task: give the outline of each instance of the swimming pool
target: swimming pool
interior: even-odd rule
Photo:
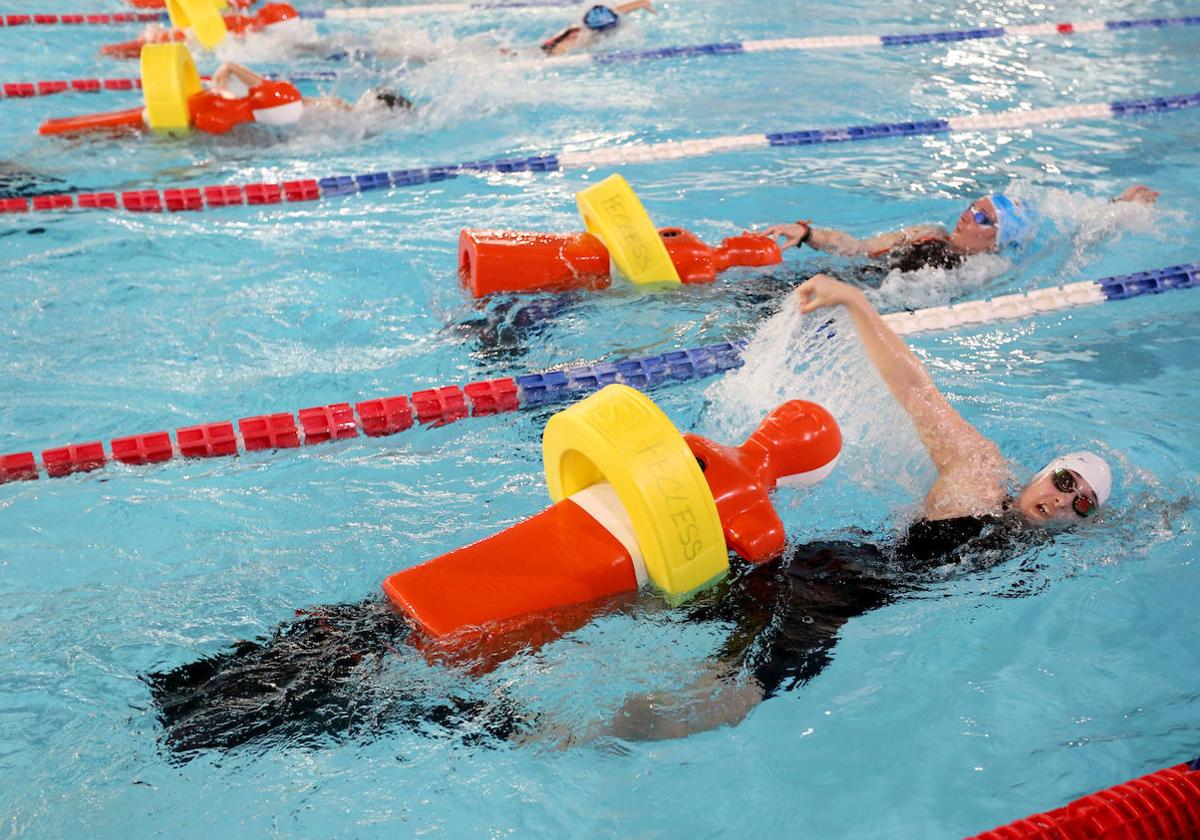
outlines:
[[[1198,457],[1188,443],[1200,405],[1193,382],[1200,297],[1186,291],[913,340],[939,382],[972,421],[1029,469],[1055,450],[1094,445],[1119,465],[1115,503],[1095,525],[984,573],[965,573],[846,624],[830,665],[812,683],[764,703],[743,723],[675,741],[502,744],[449,732],[378,728],[341,740],[264,741],[180,763],[164,752],[143,677],[270,631],[300,608],[362,600],[389,574],[491,533],[545,505],[538,438],[550,408],[276,453],[133,467],[0,487],[0,795],[10,836],[212,835],[673,836],[779,833],[816,837],[930,837],[972,833],[1189,756],[1200,739],[1188,677],[1199,663],[1188,622],[1197,587],[1192,541]],[[783,395],[819,399],[838,415],[848,441],[839,470],[813,492],[779,497],[792,540],[899,526],[888,511],[917,502],[930,470],[915,440],[851,343],[774,314],[785,290],[829,260],[807,252],[778,268],[735,271],[711,286],[648,295],[625,287],[573,299],[540,318],[523,303],[466,301],[455,279],[457,233],[462,226],[575,231],[574,193],[614,170],[553,173],[488,174],[305,204],[161,214],[84,212],[0,216],[5,302],[0,452],[15,452],[742,338],[756,338],[739,373],[655,392],[676,425],[734,443]],[[44,189],[127,189],[314,177],[599,146],[929,118],[1193,92],[1196,27],[805,53],[780,52],[535,71],[506,68],[479,41],[531,43],[555,28],[560,16],[515,13],[408,23],[454,59],[413,66],[390,80],[419,104],[415,119],[311,122],[287,140],[252,132],[216,138],[52,142],[33,133],[46,117],[131,106],[121,92],[0,102],[0,156],[39,176]],[[797,216],[863,234],[914,221],[949,221],[970,198],[1010,186],[1037,199],[1049,219],[1034,249],[1009,265],[981,259],[959,272],[890,278],[875,297],[887,309],[933,305],[1196,260],[1197,109],[1193,109],[1168,114],[815,147],[771,149],[621,167],[657,223],[685,225],[708,240]],[[384,660],[370,678],[373,693],[505,697],[563,732],[611,717],[630,693],[689,684],[722,634],[684,623],[649,597],[475,681],[425,664],[409,653]],[[906,32],[1018,22],[1188,15],[1185,4],[1046,4],[1035,13],[1019,3],[810,5],[680,2],[621,36],[620,48],[790,36]],[[119,28],[2,29],[4,81],[136,74],[93,56]],[[1103,199],[1138,181],[1164,191],[1155,211],[1107,206]],[[376,78],[346,61],[336,91],[353,99]],[[800,330],[792,358],[777,352],[792,327]],[[272,46],[244,56],[269,69]]]

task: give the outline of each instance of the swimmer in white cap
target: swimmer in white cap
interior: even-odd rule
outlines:
[[[862,291],[823,273],[804,282],[797,290],[798,305],[802,314],[843,305],[849,312],[870,360],[901,406],[907,411],[939,474],[923,503],[922,519],[929,530],[961,532],[964,521],[994,518],[1008,512],[1017,512],[1026,523],[1043,526],[1072,524],[1094,515],[1108,500],[1112,487],[1112,473],[1104,458],[1091,452],[1075,452],[1055,458],[1033,477],[1013,498],[1009,491],[1012,473],[996,445],[962,417],[939,392],[923,364],[875,310]]]
[[[838,230],[814,227],[807,221],[771,225],[763,234],[781,238],[781,249],[806,245],[816,250],[847,256],[864,256],[886,260],[889,268],[911,271],[926,267],[954,268],[968,256],[1019,247],[1033,237],[1035,225],[1031,210],[1020,201],[1000,193],[975,199],[960,215],[951,231],[940,225],[918,225],[861,240]],[[1112,200],[1153,205],[1160,193],[1143,185],[1134,185]]]

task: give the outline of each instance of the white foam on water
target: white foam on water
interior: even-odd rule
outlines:
[[[744,366],[715,381],[704,393],[709,403],[705,424],[716,428],[714,439],[741,442],[773,408],[790,399],[804,399],[818,403],[832,413],[842,430],[843,451],[837,470],[868,490],[901,490],[906,497],[924,493],[928,483],[929,461],[907,415],[893,398],[864,353],[848,315],[842,310],[801,315],[790,296],[780,311],[760,326],[743,352]]]
[[[1151,236],[1161,241],[1170,241],[1172,231],[1185,227],[1186,216],[1180,211],[1131,201],[1113,201],[1114,196],[1097,196],[1019,181],[1013,183],[1005,193],[1030,205],[1040,228],[1037,238],[1048,248],[1062,252],[1064,263],[1060,271],[1063,275],[1079,274],[1094,261],[1096,247],[1102,244],[1109,248],[1125,235]]]

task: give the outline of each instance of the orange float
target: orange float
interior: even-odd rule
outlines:
[[[561,234],[463,229],[459,241],[459,274],[464,287],[476,298],[500,292],[533,292],[607,288],[611,282],[609,253],[602,242],[590,233]],[[781,263],[782,255],[775,241],[765,236],[748,234],[727,238],[717,247],[709,246],[690,232],[678,227],[660,228],[658,233],[682,282],[696,284],[713,282],[720,273],[734,266],[756,267]]]
[[[141,107],[120,111],[72,117],[49,119],[39,127],[39,133],[45,135],[72,134],[94,131],[139,131],[144,129],[143,111]]]
[[[576,608],[636,590],[647,578],[651,552],[615,479],[591,483],[536,515],[490,537],[388,577],[383,583],[385,593],[419,631],[418,648],[445,652],[497,638],[526,626],[535,628],[538,644],[554,634],[551,626],[563,631],[582,625],[589,613]],[[779,484],[817,482],[831,471],[841,450],[841,433],[834,418],[816,403],[792,400],[774,410],[740,447],[723,446],[696,435],[683,435],[688,459],[700,468],[719,521],[722,560],[727,566],[728,550],[755,564],[779,557],[785,549],[784,529],[768,495]],[[659,493],[669,500],[686,498],[678,473],[654,460],[668,444],[643,438],[618,416],[615,434],[633,439],[634,458],[652,452],[647,493]],[[703,529],[703,515],[680,503],[659,524],[672,541],[697,539]],[[633,390],[616,384],[587,399],[596,399],[612,389]],[[612,411],[602,401],[596,406],[603,415]]]
[[[270,81],[253,87],[245,98],[227,98],[210,91],[202,91],[189,97],[186,102],[191,126],[208,133],[223,134],[240,124],[254,122],[272,125],[286,125],[298,119],[303,109],[302,96],[293,84],[285,81]],[[39,128],[39,133],[45,135],[71,134],[99,130],[141,130],[145,128],[143,109],[137,108],[122,111],[47,120]]]

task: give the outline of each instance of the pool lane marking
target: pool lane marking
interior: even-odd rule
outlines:
[[[987,29],[877,36],[836,36],[714,43],[555,57],[513,61],[515,65],[529,67],[560,67],[709,55],[722,55],[789,50],[844,49],[960,41],[1009,35],[1063,35],[1139,28],[1200,25],[1200,16],[1116,21],[1091,21],[1078,23],[1034,24]],[[128,90],[132,86],[140,88],[140,78],[88,79],[0,83],[0,98],[25,98],[68,92],[96,92],[100,90]],[[35,23],[50,23],[49,18],[122,18],[121,23],[131,15],[40,15],[32,16],[0,15],[0,26],[5,19],[26,18]],[[449,7],[476,8],[520,8],[574,4],[575,0],[559,4],[441,4]],[[340,76],[338,70],[288,74],[292,81],[316,80],[335,80]],[[421,9],[426,7],[369,7],[335,10],[323,13],[327,18],[332,11],[351,13],[345,17],[364,17],[380,9]],[[142,13],[137,20],[157,20],[158,14]],[[322,16],[316,13],[304,13],[307,17]],[[89,23],[108,22],[88,19]]]
[[[124,90],[141,90],[142,84],[140,77],[127,77],[123,78],[81,78],[77,79],[11,83],[0,83],[0,98],[10,99],[43,96],[69,92],[80,93],[95,93],[103,91]],[[335,81],[339,76],[338,71],[304,71],[288,74],[289,81]],[[275,79],[280,78],[280,74],[266,73],[263,77]],[[202,75],[200,80],[209,81],[211,76]]]
[[[731,55],[779,51],[853,50],[957,42],[1018,36],[1066,36],[1099,32],[1200,25],[1200,16],[1182,16],[1167,18],[1027,24],[1011,26],[889,35],[854,35],[733,41],[587,54],[577,54],[545,59],[516,61],[521,66],[536,67],[581,66],[704,56]]]
[[[515,2],[443,3],[316,10],[300,10],[299,17],[307,19],[348,20],[379,18],[407,17],[434,14],[471,13],[483,11],[557,11],[563,7],[579,5],[578,0],[525,0]],[[125,12],[108,14],[98,13],[0,13],[0,28],[40,25],[118,25],[143,22],[171,23],[169,16],[163,12]]]
[[[884,315],[885,322],[900,335],[905,335],[994,324],[1094,304],[1119,301],[1181,289],[1193,288],[1200,284],[1200,261],[1158,269],[1114,276],[1095,281],[1086,281],[987,299]]]
[[[79,209],[121,209],[134,212],[202,210],[235,205],[272,205],[312,201],[364,192],[437,182],[469,173],[549,172],[685,159],[726,152],[927,135],[974,130],[1021,129],[1049,123],[1175,111],[1200,105],[1200,92],[1173,96],[1038,109],[1018,109],[968,116],[822,129],[815,129],[618,146],[613,148],[474,161],[453,164],[268,183],[231,184],[171,189],[148,189],[120,192],[67,193],[37,197],[0,199],[0,214]]]
[[[112,439],[108,454],[100,440],[43,450],[39,458],[31,451],[0,455],[0,482],[37,479],[44,470],[48,478],[95,470],[113,461],[133,465],[162,462],[178,457],[210,457],[269,449],[292,448],[360,436],[384,436],[407,430],[415,424],[440,426],[471,416],[487,416],[569,402],[617,381],[645,391],[668,383],[703,379],[742,366],[744,342],[725,342],[648,356],[421,390],[412,394],[313,407],[294,413],[278,413],[203,424],[164,431]],[[988,299],[883,315],[885,321],[900,335],[981,326],[1091,305],[1200,286],[1200,261]]]
[[[32,451],[0,455],[0,482],[37,479],[43,470],[49,478],[95,470],[113,461],[133,465],[163,462],[178,457],[210,457],[269,449],[291,448],[359,436],[385,436],[407,430],[415,424],[439,426],[470,416],[486,416],[573,400],[616,381],[647,391],[667,382],[702,378],[742,365],[739,344],[719,343],[660,354],[456,385],[436,387],[402,395],[320,406],[293,412],[283,412],[176,428],[174,435],[164,430],[112,439],[107,453],[100,440],[42,450],[38,459]]]
[[[1017,35],[1068,35],[1106,31],[1200,25],[1200,16],[1066,23],[1031,24],[997,28],[878,36],[835,36],[723,42],[588,54],[576,54],[550,58],[518,59],[506,64],[526,68],[554,68],[611,64],[698,56],[729,55],[789,50],[797,51],[864,48],[952,42]],[[97,92],[94,78],[0,83],[0,98],[24,98],[68,92]],[[0,15],[0,27],[8,20],[29,18],[26,23],[53,23],[52,18],[72,18],[71,23],[84,22],[73,18],[89,18],[88,23],[124,22],[128,15]],[[381,9],[415,9],[431,7],[367,7],[302,13],[302,17],[329,17],[332,12],[348,13],[342,17],[367,17]],[[556,5],[574,5],[576,0],[564,0],[563,4],[443,4],[448,7],[478,9],[552,7]],[[335,80],[339,71],[322,71],[317,73],[288,74],[290,80]],[[129,89],[127,83],[141,80],[113,79],[104,81],[125,85],[106,89]],[[158,20],[158,13],[142,13],[137,20]],[[121,17],[122,21],[90,20]]]

